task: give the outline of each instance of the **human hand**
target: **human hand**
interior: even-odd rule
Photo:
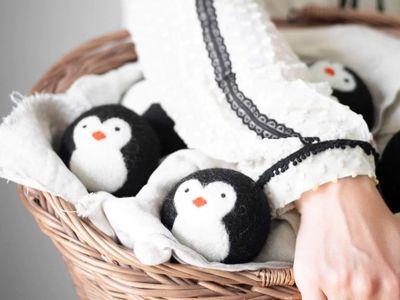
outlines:
[[[315,191],[310,191],[303,194],[296,204],[301,214],[301,222],[297,240],[294,265],[295,280],[305,300],[333,299],[400,299],[400,222],[389,210],[384,203],[375,186],[374,181],[364,175],[356,178],[346,178],[334,183],[325,184]]]

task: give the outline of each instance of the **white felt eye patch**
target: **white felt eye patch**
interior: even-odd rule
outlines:
[[[345,69],[343,65],[323,60],[315,63],[310,66],[311,80],[315,82],[323,82],[325,81],[329,83],[333,89],[338,90],[342,92],[353,92],[356,88],[356,81],[354,77],[350,72]]]
[[[75,148],[90,147],[90,148],[95,147],[100,149],[102,147],[109,147],[117,149],[123,148],[130,140],[132,136],[130,125],[125,121],[119,118],[112,118],[107,120],[102,123],[97,116],[90,116],[81,120],[74,129],[73,138],[74,138]]]
[[[175,194],[174,201],[176,207],[177,213],[189,214],[193,214],[194,217],[200,214],[205,214],[221,218],[231,211],[235,204],[236,200],[236,194],[233,187],[228,183],[217,181],[218,182],[213,182],[204,186],[195,178],[181,184],[178,188]]]

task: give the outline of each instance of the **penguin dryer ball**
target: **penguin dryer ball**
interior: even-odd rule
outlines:
[[[159,142],[153,130],[146,120],[132,111],[120,105],[106,105],[95,107],[81,115],[66,129],[61,142],[60,156],[64,162],[82,182],[90,192],[103,191],[109,192],[119,197],[134,196],[147,181],[151,174],[157,166],[160,158],[159,147]]]
[[[216,168],[198,171],[184,178],[170,191],[163,204],[161,211],[162,222],[173,234],[178,241],[196,251],[211,262],[220,262],[228,264],[236,264],[249,262],[258,255],[264,245],[270,229],[270,210],[267,199],[262,188],[256,185],[252,179],[241,173],[233,170]]]
[[[362,115],[369,128],[372,129],[375,123],[375,119],[373,101],[372,95],[369,90],[366,83],[357,73],[340,63],[326,60],[320,60],[312,63],[309,67],[311,78],[314,82],[328,82],[332,88],[333,92],[332,95],[336,97],[340,103],[349,107],[352,111]]]

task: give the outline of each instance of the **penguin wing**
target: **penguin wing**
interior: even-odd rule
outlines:
[[[165,200],[161,209],[161,221],[167,228],[167,229],[171,231],[174,223],[177,216],[177,213],[176,208],[174,202],[174,196],[176,191],[175,187],[167,196]]]
[[[223,263],[242,263],[251,261],[261,250],[264,245],[268,235],[270,226],[270,209],[266,198],[264,194],[253,193],[252,197],[242,195],[240,198],[242,198],[232,211],[223,218],[229,236],[230,244],[230,248],[228,256],[224,259]]]
[[[58,152],[60,157],[66,166],[69,168],[69,165],[71,157],[76,148],[76,146],[73,139],[73,133],[76,123],[75,121],[74,123],[69,126],[64,133],[64,134],[61,141],[60,147]]]
[[[165,156],[174,152],[181,149],[186,149],[187,147],[183,140],[179,136],[174,129],[175,123],[167,114],[163,109],[160,104],[152,104],[148,110],[142,115],[150,124],[153,128],[157,135],[160,140],[161,148],[161,155]]]

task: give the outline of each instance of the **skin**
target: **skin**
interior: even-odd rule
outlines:
[[[297,284],[305,300],[336,299],[375,299],[400,299],[400,222],[387,208],[375,186],[374,181],[364,175],[354,178],[344,178],[335,183],[331,183],[320,186],[316,191],[308,191],[295,203],[302,216],[297,241],[294,266],[294,271]]]

